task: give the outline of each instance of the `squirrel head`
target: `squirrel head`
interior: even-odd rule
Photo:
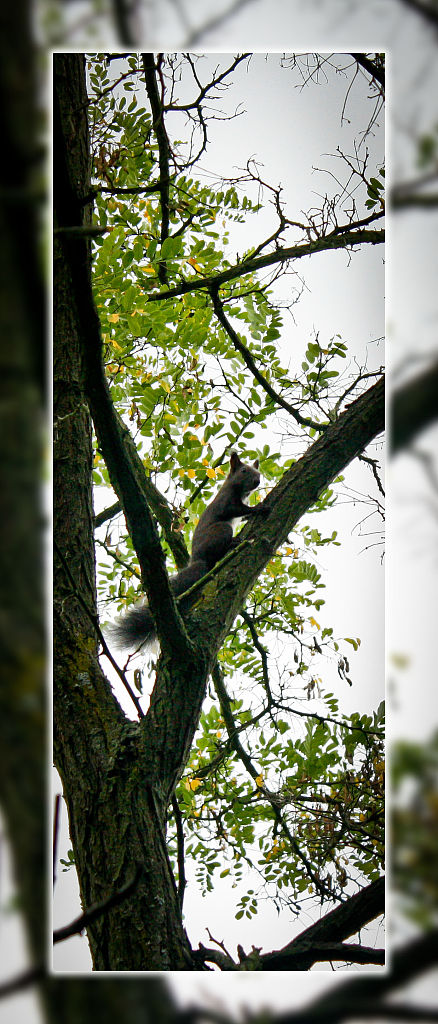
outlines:
[[[246,464],[241,461],[237,453],[233,451],[230,456],[230,469],[229,478],[239,473],[242,484],[242,494],[247,494],[259,486],[260,480],[260,473],[258,472],[259,460],[255,460],[252,466]]]

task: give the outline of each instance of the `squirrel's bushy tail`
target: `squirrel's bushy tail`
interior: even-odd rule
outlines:
[[[133,607],[126,615],[120,618],[106,630],[108,640],[118,648],[122,648],[129,647],[133,649],[137,647],[149,644],[155,639],[155,628],[152,616],[147,603]]]
[[[135,606],[125,615],[120,618],[108,628],[107,633],[109,640],[119,648],[136,648],[150,645],[156,638],[156,631],[152,615],[147,602]],[[206,563],[200,559],[190,563],[169,581],[172,590],[175,596],[180,597],[205,575],[208,570]],[[191,598],[183,599],[179,602],[179,610],[183,613],[188,611],[197,599],[197,593]]]

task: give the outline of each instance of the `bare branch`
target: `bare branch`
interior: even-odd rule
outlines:
[[[275,404],[280,406],[286,410],[300,425],[320,431],[324,429],[328,424],[322,424],[302,416],[299,411],[279,394],[275,390],[270,384],[258,368],[249,350],[243,343],[231,325],[224,312],[223,304],[219,298],[218,289],[213,287],[210,291],[212,299],[213,308],[218,320],[243,358],[245,363],[255,378]]]
[[[400,0],[404,5],[417,13],[429,24],[438,29],[438,11],[435,3],[427,0]]]
[[[253,0],[234,0],[231,6],[213,16],[198,28],[194,28],[186,37],[184,44],[184,48],[192,47],[202,40],[204,36],[222,26],[224,22],[228,22],[247,5]]]

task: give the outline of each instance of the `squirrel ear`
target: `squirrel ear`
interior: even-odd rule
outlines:
[[[259,468],[259,461],[257,458],[253,464],[253,467],[257,469]]]
[[[240,460],[238,455],[236,451],[232,451],[230,457],[230,464],[231,472],[234,473],[238,469],[241,464],[241,460]]]

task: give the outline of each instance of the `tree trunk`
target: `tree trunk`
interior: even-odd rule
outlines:
[[[79,243],[57,236],[54,268],[55,322],[54,395],[56,431],[55,466],[55,532],[57,551],[55,562],[55,758],[63,783],[83,907],[107,900],[137,877],[137,884],[122,903],[113,906],[89,925],[88,933],[95,970],[191,970],[190,950],[183,928],[180,907],[165,842],[167,786],[162,794],[158,761],[145,746],[140,725],[125,718],[100,667],[97,657],[95,624],[97,620],[93,536],[91,424],[84,381],[83,339],[72,287],[70,268],[71,249]],[[55,55],[55,114],[68,151],[68,166],[62,168],[63,152],[55,150],[55,163],[62,187],[55,213],[65,216],[69,197],[65,177],[79,185],[76,215],[80,217],[80,190],[89,188],[89,166],[84,65],[83,55]],[[61,139],[55,134],[55,146]]]
[[[30,13],[26,4],[19,1],[2,9],[2,50],[0,64],[0,134],[5,155],[0,164],[0,327],[2,342],[0,353],[0,519],[3,533],[0,548],[0,795],[5,831],[12,845],[15,882],[20,903],[26,908],[29,940],[33,956],[38,955],[43,938],[44,883],[44,796],[45,754],[44,731],[44,601],[42,543],[41,465],[43,446],[44,329],[44,295],[38,239],[37,181],[41,172],[35,108],[36,84],[35,66],[30,41]]]

